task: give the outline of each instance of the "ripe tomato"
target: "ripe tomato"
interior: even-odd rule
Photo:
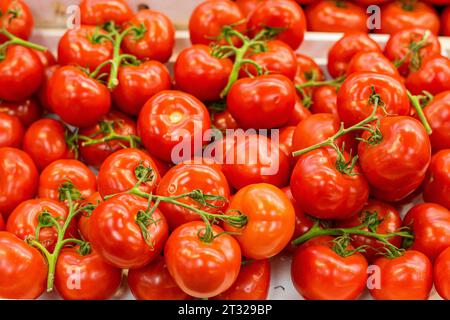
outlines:
[[[211,48],[202,44],[198,44],[187,48],[180,52],[174,66],[174,74],[176,85],[181,90],[191,94],[203,101],[213,101],[220,100],[220,95],[222,91],[226,86],[233,67],[232,61],[227,58],[217,58],[211,55]]]
[[[320,300],[353,300],[358,298],[362,293],[366,284],[368,263],[362,254],[358,253],[343,257],[333,250],[333,237],[323,236],[308,241],[297,249],[293,257],[291,268],[291,277],[296,289],[305,299]],[[351,245],[346,249],[351,250]]]
[[[299,5],[292,1],[284,0],[268,0],[260,4],[253,12],[249,18],[248,27],[251,36],[255,35],[265,27],[280,28],[284,29],[275,38],[288,44],[292,49],[296,50],[303,41],[306,28],[306,19],[302,9]]]
[[[338,117],[337,104],[337,95],[338,89],[333,86],[320,86],[313,91],[312,104],[310,109],[312,113],[330,113]]]
[[[347,74],[351,74],[357,72],[368,72],[384,74],[402,81],[402,79],[395,65],[380,52],[378,51],[373,51],[371,52],[362,52],[355,55],[350,61],[348,65]]]
[[[279,128],[288,122],[290,114],[294,111],[296,90],[291,81],[286,77],[282,75],[264,75],[252,78],[244,78],[235,82],[228,94],[227,99],[227,106],[228,110],[242,128],[252,128],[256,129]]]
[[[284,249],[291,239],[294,231],[295,217],[295,213],[294,208],[288,197],[278,188],[269,184],[261,183],[247,186],[239,190],[232,198],[227,214],[234,215],[240,212],[247,216],[248,222],[243,228],[236,228],[224,222],[224,227],[225,231],[232,232],[236,232],[235,238],[239,241],[243,255],[248,258],[258,260],[267,259],[276,255]]]
[[[27,127],[31,125],[31,124],[39,119],[42,113],[41,107],[39,106],[34,98],[32,98],[19,102],[14,102],[0,101],[0,113],[6,113],[10,115],[18,117],[24,126]]]
[[[71,131],[61,122],[54,119],[40,119],[32,124],[25,133],[23,146],[23,150],[28,153],[35,163],[38,169],[41,171],[54,161],[62,159],[73,159],[75,155],[73,147],[77,146],[70,146],[67,141],[68,137],[67,135]]]
[[[236,121],[233,117],[228,110],[225,109],[224,111],[216,113],[212,113],[212,122],[211,126],[219,130],[224,131],[227,129],[238,129],[238,125]]]
[[[423,197],[426,202],[431,202],[439,204],[445,207],[450,211],[450,149],[446,149],[440,151],[433,155],[430,166],[429,166],[423,189]]]
[[[160,211],[157,209],[149,216],[148,211],[152,204],[146,199],[130,194],[121,194],[100,203],[92,213],[89,226],[89,238],[94,249],[106,262],[115,267],[123,269],[141,268],[152,261],[161,253],[168,236],[168,228],[166,220]]]
[[[427,203],[423,203],[415,206],[410,209],[404,218],[403,225],[411,227],[414,237],[414,241],[411,247],[412,250],[416,250],[421,252],[424,254],[433,262],[443,250],[450,246],[450,211],[444,207],[437,204]]]
[[[447,248],[439,255],[435,262],[434,267],[434,282],[436,290],[443,299],[450,300],[450,248]]]
[[[48,49],[44,51],[41,51],[36,49],[32,49],[35,54],[37,55],[40,60],[43,67],[46,68],[56,64],[56,59],[51,51]]]
[[[294,126],[287,126],[280,129],[278,135],[279,133],[279,144],[280,150],[284,152],[289,159],[292,165],[293,162],[292,151],[293,138],[296,127]]]
[[[3,216],[2,216],[0,212],[0,231],[4,231],[5,229],[5,224]]]
[[[306,55],[300,53],[296,53],[297,69],[297,77],[303,75],[305,79],[314,77],[315,81],[320,81],[325,80],[325,77],[321,68],[312,58]]]
[[[365,11],[363,8],[348,1],[333,1],[321,0],[312,4],[306,8],[305,13],[308,24],[308,31],[331,32],[345,32],[354,31],[367,32],[367,28],[366,24],[367,16]]]
[[[30,49],[26,47],[18,45],[9,45],[6,49],[4,56],[0,60],[0,99],[15,102],[20,102],[28,98],[37,91],[43,80],[44,69],[37,55]]]
[[[99,254],[93,251],[85,255],[79,254],[80,246],[65,248],[61,251],[56,264],[55,287],[62,298],[66,300],[104,300],[109,298],[119,289],[122,279],[122,270],[114,267],[105,262]]]
[[[450,36],[450,6],[447,6],[444,10],[441,15],[441,35],[446,36]]]
[[[0,212],[6,219],[14,208],[22,202],[35,196],[37,190],[39,174],[35,165],[29,155],[18,149],[4,147],[6,148],[0,148]]]
[[[88,241],[89,241],[89,237],[90,217],[92,212],[88,212],[84,210],[77,216],[78,218],[78,222],[77,224],[79,232],[83,240]],[[85,207],[83,206],[91,205],[98,206],[103,200],[99,192],[95,192],[80,203],[80,207]]]
[[[132,17],[133,13],[126,0],[82,0],[79,5],[81,20],[82,25],[90,25],[94,26],[98,25],[102,25],[108,22],[113,21],[118,25],[120,25],[127,21]]]
[[[28,245],[27,243],[8,232],[3,232],[0,232],[0,255],[2,258],[2,271],[0,274],[0,298],[5,299],[36,299],[42,294],[46,286],[47,272],[47,266],[44,258],[38,250]]]
[[[132,33],[128,34],[124,39],[122,46],[124,51],[133,55],[142,60],[156,60],[163,63],[167,62],[171,56],[174,45],[175,29],[170,19],[162,13],[152,10],[141,10],[132,18],[128,22],[129,25],[136,26],[144,25],[145,31],[142,37],[137,37]]]
[[[366,6],[380,4],[390,1],[388,0],[355,0],[356,3]]]
[[[117,151],[109,156],[103,163],[100,168],[98,175],[98,189],[102,197],[109,195],[127,191],[133,187],[138,181],[140,179],[144,178],[143,168],[149,170],[148,179],[144,179],[143,183],[139,186],[139,190],[143,192],[150,193],[154,190],[159,183],[160,175],[156,166],[152,158],[146,153],[138,149],[134,149],[130,148]]]
[[[170,90],[160,92],[152,97],[144,106],[138,118],[138,132],[144,145],[150,153],[162,160],[170,162],[180,162],[179,159],[190,159],[192,155],[201,152],[202,145],[207,144],[203,139],[204,134],[210,127],[210,118],[209,113],[204,104],[192,95],[180,91]],[[182,155],[175,147],[182,147]],[[194,143],[194,140],[201,140],[203,144]]]
[[[423,61],[421,67],[416,71],[410,73],[406,80],[406,87],[414,94],[421,94],[423,90],[427,91],[434,95],[450,90],[450,59],[443,56],[435,56],[427,58]]]
[[[372,296],[378,300],[427,300],[433,284],[433,266],[427,257],[419,251],[407,250],[402,256],[393,258],[382,257],[375,261],[374,266],[379,267],[379,283],[373,288],[369,288]]]
[[[0,147],[10,147],[19,148],[21,147],[25,131],[24,127],[19,118],[15,116],[6,113],[0,112]]]
[[[48,87],[49,81],[52,78],[53,74],[61,67],[58,65],[54,65],[49,67],[45,68],[44,74],[44,78],[41,85],[36,94],[40,104],[45,110],[52,112],[52,108],[50,104]]]
[[[164,251],[164,255],[167,267],[174,280],[181,289],[189,295],[199,298],[207,298],[215,296],[229,289],[237,279],[239,273],[241,261],[241,251],[238,242],[230,235],[225,233],[220,227],[213,225],[212,230],[214,237],[211,242],[204,242],[198,236],[205,231],[205,226],[204,222],[194,221],[185,224],[174,230],[167,241]]]
[[[28,6],[24,1],[20,0],[4,0],[0,2],[0,25],[8,31],[14,35],[20,38],[27,40],[30,36],[34,25],[34,21],[33,16]],[[2,33],[0,36],[0,43],[4,43],[7,39]]]
[[[244,15],[245,17],[249,17],[259,4],[265,1],[266,0],[237,0],[235,1],[240,10]]]
[[[74,66],[65,66],[57,70],[49,81],[47,91],[49,102],[52,110],[62,118],[62,120],[73,126],[84,127],[96,124],[100,118],[108,113],[111,106],[111,99],[110,94],[106,86],[96,80],[91,78],[80,69]]]
[[[295,102],[294,109],[290,116],[288,121],[285,126],[295,126],[301,121],[305,119],[311,115],[311,113],[309,109],[304,106],[301,100],[297,94],[295,97]]]
[[[252,261],[245,262],[241,267],[238,277],[231,287],[226,291],[213,298],[215,300],[266,300],[269,292],[270,278],[271,269],[269,260],[265,259],[266,260]]]
[[[191,297],[181,290],[170,275],[163,257],[162,256],[158,256],[149,264],[142,268],[129,270],[127,280],[128,278],[128,285],[134,297],[139,300],[187,300]]]
[[[346,74],[349,63],[355,54],[362,52],[377,51],[381,52],[380,46],[365,33],[359,32],[348,32],[339,40],[333,44],[328,53],[328,62],[327,67],[329,72],[332,77],[337,77]]]

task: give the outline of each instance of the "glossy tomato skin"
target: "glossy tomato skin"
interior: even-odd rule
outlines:
[[[211,125],[215,128],[219,130],[224,131],[227,129],[238,129],[239,127],[236,121],[233,117],[228,110],[224,110],[224,111],[212,114],[212,121]]]
[[[134,297],[139,300],[189,300],[191,297],[180,289],[173,279],[168,270],[163,256],[159,256],[153,260],[150,264],[138,269],[133,269],[129,270],[127,280],[128,278],[128,285]]]
[[[320,86],[313,91],[312,102],[313,100],[310,110],[313,113],[330,113],[338,117],[337,104],[337,93],[338,91],[336,87],[332,86]]]
[[[381,257],[375,261],[374,266],[378,267],[380,271],[379,275],[380,279],[379,288],[369,288],[372,296],[378,300],[427,300],[429,296],[433,283],[433,266],[429,259],[421,252],[412,250],[407,250],[402,256],[394,258]]]
[[[305,299],[314,300],[353,300],[358,298],[362,293],[366,284],[368,263],[360,253],[356,253],[346,257],[339,256],[332,248],[333,242],[333,237],[323,236],[308,241],[297,249],[294,254],[291,267],[291,277],[296,289]]]
[[[68,300],[105,300],[111,297],[119,288],[122,280],[122,270],[114,267],[106,263],[99,254],[93,251],[86,255],[82,255],[78,252],[79,246],[70,248],[64,248],[59,255],[56,266],[55,285],[56,289],[63,299]],[[73,285],[74,270],[76,270],[77,280],[77,285]]]
[[[0,148],[0,212],[6,219],[14,208],[22,202],[35,196],[37,190],[39,175],[36,166],[28,154],[18,149],[4,147],[6,148]]]
[[[432,129],[432,133],[430,136],[432,147],[434,152],[444,149],[450,149],[450,89],[449,91],[445,91],[435,96],[431,102],[424,109],[424,113]]]
[[[267,300],[269,291],[271,269],[269,260],[250,261],[245,262],[241,267],[238,277],[232,287],[212,299],[216,300]]]
[[[423,196],[425,201],[439,204],[445,207],[450,211],[450,149],[446,149],[440,151],[433,155],[430,166],[429,166],[423,189]]]
[[[0,99],[15,102],[20,102],[28,98],[37,91],[43,80],[44,69],[37,55],[29,48],[18,45],[9,45],[6,49],[5,57],[0,61]]]
[[[291,165],[293,164],[292,150],[293,138],[296,126],[288,126],[281,128],[279,131],[279,142],[280,150],[284,152],[286,154],[290,161]]]
[[[49,92],[48,88],[49,80],[52,78],[53,74],[61,67],[58,65],[53,65],[46,68],[45,69],[44,74],[44,78],[36,94],[37,97],[40,105],[46,110],[50,112],[52,112],[52,108],[50,104],[49,97]]]
[[[37,49],[32,49],[35,54],[37,55],[40,60],[43,67],[46,68],[56,64],[56,59],[52,52],[48,49],[44,51],[36,50]]]
[[[124,51],[133,55],[142,60],[156,60],[163,63],[167,62],[172,54],[174,45],[175,29],[170,19],[162,13],[152,10],[140,10],[133,18],[129,20],[128,24],[139,26],[143,24],[146,30],[142,38],[136,41],[136,37],[132,34],[130,34],[125,37],[122,45]]]
[[[406,87],[410,90],[412,94],[421,94],[423,90],[427,91],[434,95],[436,95],[442,92],[450,90],[450,59],[443,56],[436,56],[428,58],[423,61],[421,67],[415,72],[410,73],[406,80]]]
[[[80,212],[81,213],[77,216],[78,218],[77,225],[79,233],[83,240],[90,242],[89,241],[90,216],[92,212],[89,212],[85,210]],[[83,207],[89,205],[94,205],[95,207],[99,205],[103,200],[99,192],[95,192],[80,203],[80,207]]]
[[[265,0],[237,0],[235,1],[240,10],[244,15],[245,17],[249,17],[254,10],[255,10],[257,6]]]
[[[38,250],[30,246],[25,242],[9,232],[3,231],[0,234],[0,253],[2,257],[2,271],[0,274],[0,298],[7,299],[36,299],[42,294],[46,286],[47,272],[47,266],[44,258]]]
[[[286,126],[295,126],[301,121],[307,118],[311,115],[311,111],[303,105],[302,101],[298,95],[296,95],[294,108],[287,123],[286,122]]]
[[[296,50],[303,41],[306,28],[306,19],[302,9],[299,5],[292,1],[284,0],[270,0],[262,3],[255,9],[249,18],[248,24],[248,28],[250,32],[250,36],[254,36],[265,27],[283,28],[284,30],[275,37],[275,38],[288,44],[292,49]]]
[[[5,222],[3,217],[0,213],[0,231],[4,231],[5,229]]]
[[[422,203],[424,204],[419,204],[410,209],[404,218],[403,225],[411,228],[414,235],[414,241],[411,247],[412,250],[416,250],[421,252],[424,254],[433,262],[443,250],[450,246],[450,211],[444,207],[437,204],[429,203]]]
[[[25,1],[21,0],[5,0],[0,3],[0,25],[5,27],[7,31],[20,38],[27,40],[30,36],[32,32],[34,25],[34,21],[33,16],[28,6]],[[3,43],[7,41],[7,38],[2,34],[0,37],[0,43]],[[17,11],[17,17],[7,11]]]
[[[252,78],[243,78],[234,83],[229,92],[227,98],[227,104],[228,110],[242,128],[252,128],[256,129],[279,128],[288,122],[290,114],[294,111],[296,90],[291,81],[286,77],[282,75],[264,75]]]
[[[213,101],[220,100],[220,94],[226,86],[233,67],[233,62],[227,58],[217,58],[211,55],[211,47],[201,44],[196,44],[181,51],[175,63],[174,70],[174,77],[176,82],[176,86],[183,91],[193,95],[202,101]]]
[[[450,36],[450,6],[447,6],[444,10],[441,15],[441,35],[446,36]]]
[[[127,21],[132,17],[133,13],[126,0],[82,0],[79,5],[80,11],[81,23],[84,25],[90,25],[94,26],[98,25],[102,25],[108,22],[113,21],[118,25],[120,25]]]
[[[203,232],[205,226],[204,222],[194,221],[183,225],[174,230],[167,241],[164,251],[164,255],[167,267],[175,282],[185,293],[191,296],[199,298],[207,298],[215,296],[225,291],[231,287],[237,278],[239,273],[241,261],[241,251],[238,243],[230,234],[222,234],[214,239],[208,244],[199,239],[199,232]],[[224,232],[220,227],[213,225],[212,230],[214,236]]]
[[[296,54],[297,68],[297,76],[301,76],[302,74],[307,79],[306,75],[313,75],[315,76],[315,80],[320,81],[325,80],[325,77],[321,68],[314,60],[314,59],[306,55],[297,52]]]
[[[248,222],[243,228],[235,228],[225,222],[223,227],[226,231],[238,233],[234,236],[240,244],[243,255],[248,258],[258,260],[270,258],[282,251],[291,239],[294,232],[295,216],[295,211],[288,197],[278,188],[272,185],[263,183],[259,184],[253,184],[240,189],[233,197],[230,204],[228,214],[235,215],[238,211],[247,216]]]
[[[392,202],[400,201],[409,195],[417,189],[425,178],[425,174],[431,159],[431,147],[429,139],[421,123],[411,117],[399,116],[395,117],[380,118],[380,130],[383,138],[379,144],[371,145],[361,141],[358,146],[358,152],[361,168],[371,187],[371,193],[378,199],[383,201]],[[370,133],[366,132],[362,136],[363,139],[367,139]]]
[[[108,113],[111,106],[111,98],[107,87],[96,80],[89,77],[81,70],[74,66],[65,66],[55,71],[48,84],[48,90],[47,92],[51,109],[60,116],[62,120],[73,126],[84,127],[94,125],[100,118]]]
[[[128,191],[137,183],[139,174],[136,173],[136,168],[142,165],[151,170],[153,175],[151,181],[143,182],[138,189],[149,194],[155,189],[158,184],[160,179],[160,175],[153,159],[145,152],[138,149],[129,148],[117,151],[109,156],[103,163],[100,168],[98,175],[98,189],[102,197],[109,195]]]
[[[67,144],[65,135],[68,130],[63,123],[57,120],[48,118],[49,119],[41,119],[33,123],[27,130],[24,137],[23,150],[28,153],[33,160],[40,171],[41,171],[54,161],[62,159],[74,159],[74,152]]]
[[[194,144],[194,139],[201,139],[203,144],[206,144],[202,137],[207,130],[210,129],[210,116],[208,111],[203,103],[192,95],[180,91],[172,90],[168,90],[160,92],[152,97],[144,106],[140,113],[138,120],[138,132],[146,149],[153,155],[162,160],[169,162],[180,162],[178,158],[185,159],[190,159],[192,154],[198,154],[201,150],[202,145]],[[191,147],[189,152],[181,154],[175,148],[181,141],[183,141],[183,147]]]
[[[18,117],[1,112],[0,113],[0,147],[10,147],[19,148],[21,147],[25,131],[23,125]]]
[[[18,117],[24,126],[25,127],[29,127],[31,124],[39,119],[43,111],[34,98],[32,98],[19,102],[14,102],[0,101],[0,113],[6,113],[10,115]]]
[[[357,72],[370,72],[384,74],[392,77],[401,81],[402,79],[395,65],[384,56],[383,53],[376,51],[370,52],[362,52],[357,54],[351,59],[347,70],[347,74],[351,74]]]
[[[150,223],[147,227],[148,237],[146,242],[141,230],[136,220],[139,211],[146,211],[149,205],[148,200],[131,194],[124,193],[113,197],[99,204],[93,212],[90,218],[89,234],[89,238],[94,249],[105,261],[114,267],[124,269],[141,268],[157,257],[162,251],[168,236],[168,228],[166,220],[160,211],[156,208],[151,217],[155,223]]]
[[[190,198],[186,197],[178,199],[178,201],[192,206],[213,214],[219,214],[226,210],[230,196],[230,191],[227,180],[217,165],[195,164],[187,164],[181,163],[171,168],[164,176],[158,186],[155,194],[168,197],[190,192],[199,189],[205,194],[214,195],[224,197],[224,201],[218,200],[211,203],[218,208],[213,208],[202,206],[196,201]],[[190,210],[168,203],[160,203],[159,208],[166,218],[168,222],[169,226],[172,230],[185,223],[196,220],[202,220],[201,216]]]
[[[447,248],[439,255],[435,262],[434,267],[434,282],[436,290],[441,297],[446,300],[450,300],[450,248]]]

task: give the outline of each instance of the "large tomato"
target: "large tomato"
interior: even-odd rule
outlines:
[[[450,149],[450,90],[441,93],[435,96],[431,102],[425,107],[424,112],[429,124],[432,129],[432,133],[430,136],[431,144],[434,152],[438,151],[442,149]]]
[[[0,2],[0,25],[8,31],[14,35],[20,38],[27,40],[30,36],[34,25],[34,21],[33,16],[28,6],[25,1],[21,0],[4,0]],[[2,33],[0,36],[0,44],[8,40]]]
[[[0,113],[0,147],[10,147],[19,148],[21,147],[25,131],[23,125],[18,117],[1,112]]]
[[[410,73],[406,80],[406,87],[414,94],[421,94],[424,90],[429,92],[434,95],[436,95],[442,92],[450,90],[450,59],[443,56],[434,56],[423,60],[421,67],[416,71]]]
[[[120,25],[127,21],[132,17],[133,13],[126,0],[82,0],[79,5],[80,10],[81,22],[84,25],[90,25],[94,26],[98,25],[102,25],[108,22],[112,21]]]
[[[450,149],[446,149],[440,151],[433,155],[430,166],[429,166],[423,189],[423,196],[425,201],[439,204],[445,207],[450,210]]]
[[[434,267],[434,282],[436,290],[443,299],[450,300],[450,247],[442,252],[438,257],[435,262]]]
[[[25,127],[29,127],[31,124],[39,119],[43,111],[34,98],[31,98],[20,102],[14,102],[0,101],[0,112],[15,116],[19,118],[22,123]]]

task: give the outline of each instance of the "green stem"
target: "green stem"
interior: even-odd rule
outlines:
[[[316,81],[313,79],[301,84],[296,85],[296,89],[301,92],[303,88],[313,87],[324,86],[328,85],[329,86],[340,87],[342,83],[345,78],[345,76],[344,76],[334,79],[322,81]]]
[[[409,99],[411,103],[415,109],[417,114],[423,125],[428,135],[430,135],[432,132],[432,128],[431,128],[420,104],[419,97],[412,95],[408,89],[407,94]]]
[[[7,46],[12,45],[19,45],[33,49],[40,51],[45,51],[49,50],[45,47],[25,40],[18,37],[17,37],[11,33],[5,28],[4,27],[0,29],[0,34],[2,34],[8,38],[10,40],[0,45],[0,51],[3,51]]]

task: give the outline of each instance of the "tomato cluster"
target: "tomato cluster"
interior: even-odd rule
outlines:
[[[0,233],[0,298],[33,299],[54,288],[63,299],[110,299],[125,280],[135,299],[267,299],[271,277],[270,258],[292,254],[291,275],[293,285],[304,299],[357,299],[367,287],[374,299],[427,299],[434,284],[441,298],[450,299],[450,59],[441,55],[441,45],[434,29],[414,26],[393,31],[384,50],[356,25],[356,18],[342,24],[351,30],[330,48],[327,67],[331,80],[312,58],[296,52],[303,40],[309,16],[320,13],[349,15],[360,8],[345,1],[319,1],[305,10],[293,0],[240,1],[208,0],[197,6],[190,17],[189,30],[192,44],[177,55],[171,76],[165,65],[173,55],[175,28],[166,15],[146,8],[135,14],[125,0],[81,0],[81,26],[67,31],[59,41],[57,60],[43,46],[27,41],[34,23],[24,0],[0,1]],[[410,207],[404,219],[399,213],[404,204]]]

